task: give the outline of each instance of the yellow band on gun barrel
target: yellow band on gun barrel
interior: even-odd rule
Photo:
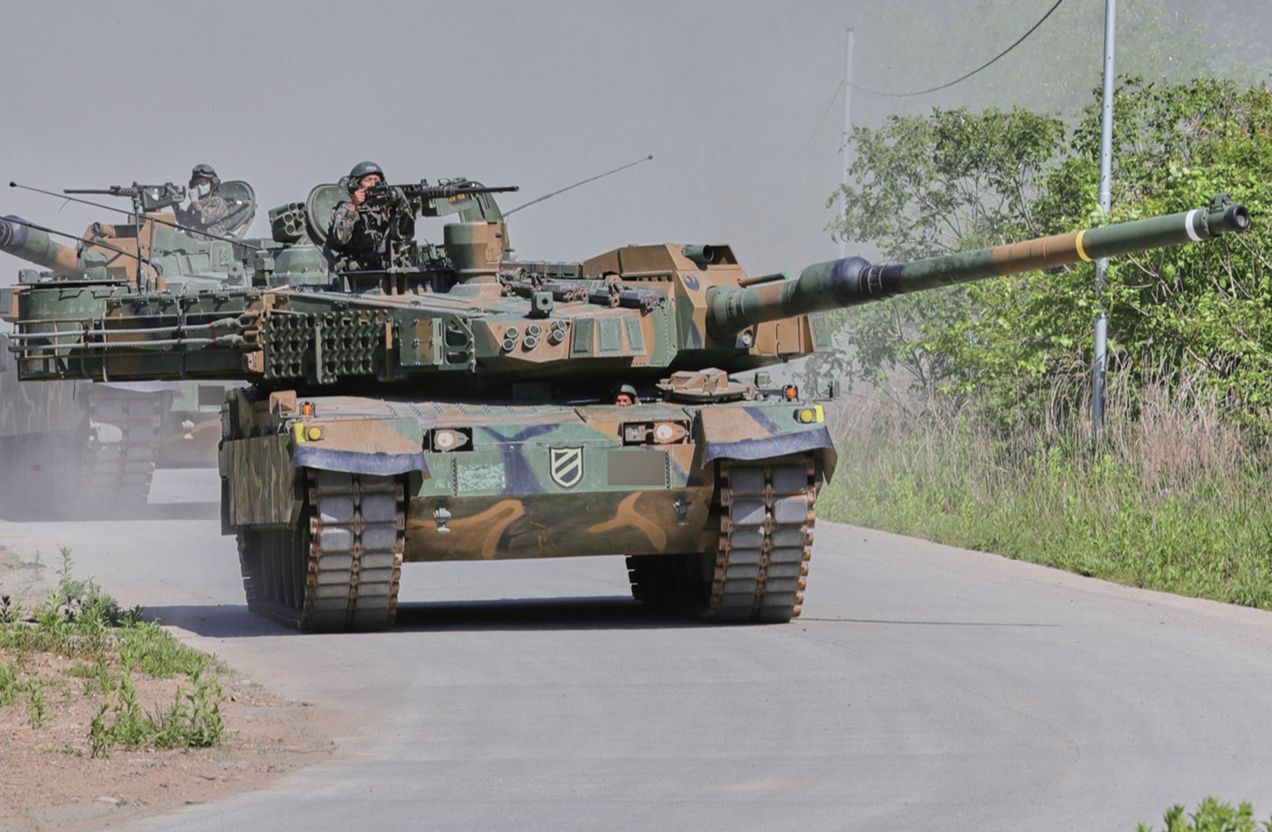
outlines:
[[[1086,228],[1077,232],[1075,238],[1075,245],[1076,251],[1083,262],[1090,262],[1091,259],[1086,252],[1083,246],[1083,238],[1086,232]]]

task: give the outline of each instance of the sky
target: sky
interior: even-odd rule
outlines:
[[[500,200],[506,208],[651,153],[654,160],[528,209],[511,219],[510,236],[520,257],[577,261],[631,242],[729,243],[752,274],[794,269],[839,255],[826,229],[833,215],[826,201],[840,179],[846,27],[856,30],[854,80],[875,89],[904,90],[944,82],[991,57],[1041,16],[1054,0],[852,0],[746,4],[716,0],[617,2],[239,2],[42,2],[11,5],[0,33],[0,65],[5,77],[0,124],[0,178],[51,189],[170,181],[184,183],[194,162],[211,162],[224,177],[250,180],[261,204],[252,232],[266,235],[268,207],[303,199],[313,185],[334,180],[363,158],[380,162],[392,183],[460,176],[523,189]],[[1069,101],[1049,86],[1060,58],[1080,87],[1098,86],[1103,1],[1066,0],[1066,6],[1014,53],[966,83],[938,95],[899,99],[856,92],[851,105],[854,123],[877,126],[889,113],[922,113],[934,106],[1021,104],[1055,110]],[[1272,3],[1268,2],[1139,0],[1163,6],[1153,36],[1168,42],[1179,32],[1192,32],[1189,48],[1224,72],[1250,72],[1246,56],[1272,40]],[[4,188],[0,211],[79,233],[104,212]],[[0,254],[0,283],[12,282],[23,262]],[[975,38],[987,8],[993,10],[992,32]]]

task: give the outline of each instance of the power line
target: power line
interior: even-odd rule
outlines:
[[[834,90],[825,110],[810,134],[802,149],[795,159],[799,160],[808,151],[826,119],[830,113],[838,99],[839,93],[844,88],[844,81],[841,80]]]
[[[953,80],[943,84],[925,89],[909,92],[896,92],[882,91],[852,83],[851,87],[865,93],[886,97],[912,97],[926,94],[946,89],[959,83],[975,75],[992,65],[1012,51],[1034,33],[1058,8],[1064,0],[1056,0],[1049,10],[1019,38],[1004,50],[988,61],[963,75]]]

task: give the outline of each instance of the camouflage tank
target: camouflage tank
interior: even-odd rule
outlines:
[[[86,380],[20,384],[13,362],[0,360],[0,514],[12,518],[44,517],[140,506],[146,502],[153,470],[157,467],[213,467],[216,463],[220,409],[226,390],[225,384],[163,381],[92,383]],[[121,282],[137,290],[195,291],[247,284],[243,248],[229,239],[215,239],[178,227],[170,210],[185,196],[183,188],[171,185],[136,185],[73,193],[96,193],[132,197],[135,213],[128,223],[89,225],[75,248],[54,242],[50,230],[11,216],[0,220],[0,249],[48,270],[21,270],[19,282],[35,284],[81,277]],[[238,207],[232,221],[233,233],[241,233],[255,213],[254,193],[246,183],[231,180],[221,188]],[[8,346],[7,336],[0,335],[0,346]]]
[[[251,383],[230,396],[221,417],[222,531],[235,535],[249,608],[304,630],[379,629],[393,624],[402,563],[625,554],[635,598],[718,622],[786,622],[801,611],[813,535],[815,499],[837,464],[826,416],[836,405],[836,383],[813,389],[771,385],[764,369],[809,354],[828,341],[815,313],[904,293],[1192,241],[1247,228],[1247,210],[1218,200],[1208,208],[906,263],[873,266],[856,256],[812,265],[797,277],[746,274],[727,245],[632,245],[579,262],[512,262],[506,232],[487,190],[468,182],[409,189],[410,209],[425,215],[460,213],[436,246],[397,240],[405,255],[384,271],[348,270],[322,256],[321,236],[332,200],[315,198],[271,211],[276,238],[288,244],[255,258],[251,286],[185,297],[87,281],[75,287],[20,286],[8,314],[19,322],[14,355],[23,378],[166,379],[233,378]]]

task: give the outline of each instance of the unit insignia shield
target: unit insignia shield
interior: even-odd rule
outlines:
[[[574,487],[581,481],[583,474],[583,447],[549,448],[550,476],[552,481],[561,487],[567,489]]]

